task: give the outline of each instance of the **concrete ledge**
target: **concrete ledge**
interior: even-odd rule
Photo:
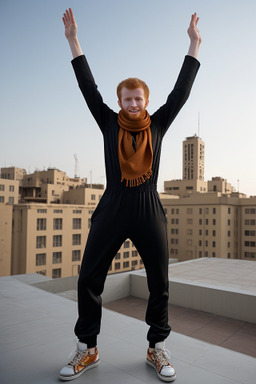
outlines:
[[[211,285],[193,283],[176,279],[176,281],[172,280],[170,281],[169,292],[170,298],[169,303],[206,312],[249,322],[256,323],[256,295],[246,291],[235,289],[230,289],[218,287]],[[142,274],[131,273],[131,295],[146,299],[148,298],[149,294],[146,276]]]

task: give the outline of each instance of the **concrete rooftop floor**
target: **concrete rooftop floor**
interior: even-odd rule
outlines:
[[[71,300],[39,289],[29,285],[12,276],[0,278],[0,340],[2,352],[0,362],[0,384],[14,384],[18,383],[35,384],[47,384],[59,382],[57,375],[59,370],[66,362],[70,353],[74,347],[73,343],[74,337],[73,328],[77,315],[77,304]],[[82,383],[127,384],[160,383],[153,369],[145,364],[147,325],[141,321],[104,308],[102,328],[98,343],[101,362],[98,368],[89,371],[74,381],[78,384]],[[177,372],[176,384],[237,384],[254,384],[256,375],[256,358],[186,336],[173,331],[166,344],[172,355],[172,362]]]

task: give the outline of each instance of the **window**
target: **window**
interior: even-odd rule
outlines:
[[[63,224],[62,218],[54,218],[53,221],[53,229],[56,230],[62,230]]]
[[[81,245],[81,234],[73,234],[72,237],[72,245]]]
[[[9,188],[9,192],[14,192],[14,185],[10,185]]]
[[[187,224],[193,224],[193,219],[191,218],[187,218]]]
[[[53,235],[53,247],[61,247],[62,245],[62,235]]]
[[[53,280],[55,278],[61,278],[61,268],[56,268],[58,269],[53,269],[52,272],[52,276]]]
[[[36,254],[36,266],[46,265],[46,253],[39,253],[41,254]]]
[[[95,200],[96,199],[96,195],[94,194],[91,195],[91,200]]]
[[[216,231],[214,230],[213,229],[212,234],[215,238],[216,234]]]
[[[213,219],[213,225],[216,225],[216,219]]]
[[[187,245],[190,246],[192,246],[192,239],[188,239],[187,241]],[[178,240],[178,239],[177,238],[177,240]]]
[[[123,254],[123,258],[129,258],[129,252],[124,252]]]
[[[130,242],[129,241],[125,241],[124,244],[124,248],[129,248],[130,246]]]
[[[229,218],[228,220],[228,226],[232,225],[231,224],[231,220]]]
[[[132,252],[132,257],[134,257],[138,256],[138,252],[139,251],[135,250],[133,251]]]
[[[187,229],[187,235],[193,235],[193,229]]]
[[[73,214],[81,214],[82,212],[82,210],[73,210]]]
[[[228,208],[228,214],[232,213],[231,212],[231,208],[229,206]]]
[[[5,185],[2,185],[1,183],[0,187],[0,191],[4,191],[5,189]]]
[[[213,214],[216,214],[216,208],[213,208]]]
[[[14,197],[10,196],[9,199],[9,204],[14,204]]]
[[[38,232],[40,230],[46,230],[46,218],[38,218],[37,221],[37,228]]]
[[[202,214],[202,208],[199,208],[199,214]]]
[[[127,262],[123,262],[123,268],[128,268],[130,264],[129,261],[125,261]]]
[[[73,218],[73,229],[81,229],[81,218]]]
[[[118,252],[115,257],[116,260],[120,259],[121,255],[120,252]]]
[[[216,242],[214,240],[212,243],[212,247],[215,248],[216,246]]]
[[[37,213],[47,213],[47,209],[37,209]]]
[[[37,236],[36,239],[36,248],[46,248],[46,236]]]
[[[91,227],[91,218],[88,218],[88,229],[92,228]]]
[[[199,225],[202,225],[202,219],[199,219]]]
[[[115,270],[120,270],[120,262],[116,262],[118,263],[115,263]]]
[[[72,253],[72,262],[79,261],[81,261],[81,250],[73,250]]]
[[[187,214],[193,214],[193,208],[187,208]]]
[[[4,203],[4,196],[0,196],[0,203]]]
[[[132,267],[135,267],[138,263],[138,261],[137,260],[133,260],[132,263]]]
[[[55,264],[62,263],[62,252],[53,252],[53,256],[52,263]]]
[[[60,214],[63,213],[63,210],[61,209],[56,209],[55,208],[54,213]]]

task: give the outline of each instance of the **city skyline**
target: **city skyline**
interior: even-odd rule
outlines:
[[[3,31],[1,39],[2,51],[6,54],[1,62],[2,84],[0,95],[1,107],[1,136],[0,167],[14,166],[24,168],[29,173],[49,167],[63,170],[70,177],[74,177],[75,167],[74,153],[79,159],[79,177],[86,177],[94,183],[105,183],[103,145],[101,133],[89,112],[79,91],[70,62],[71,56],[64,32],[61,17],[66,8],[72,7],[78,23],[78,32],[80,43],[87,57],[96,81],[106,103],[114,110],[118,111],[115,88],[119,81],[131,75],[143,78],[151,90],[149,112],[153,113],[165,101],[177,78],[184,56],[187,52],[189,41],[186,30],[192,13],[196,11],[200,17],[199,26],[203,41],[199,56],[201,64],[190,98],[166,135],[163,146],[158,189],[162,192],[164,180],[182,179],[182,140],[197,133],[205,141],[205,181],[217,176],[225,178],[237,189],[249,196],[256,194],[256,178],[253,171],[256,158],[254,148],[256,119],[254,114],[255,86],[254,64],[256,55],[252,48],[256,38],[254,23],[256,5],[254,1],[217,1],[213,3],[181,0],[178,4],[165,0],[161,4],[151,1],[129,2],[129,6],[116,0],[88,2],[69,0],[42,3],[29,0],[20,3],[14,0],[0,5],[0,18]]]

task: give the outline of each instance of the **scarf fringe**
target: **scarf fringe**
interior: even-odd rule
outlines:
[[[127,179],[123,177],[122,176],[121,181],[122,183],[125,179],[126,181],[126,187],[136,187],[142,184],[148,180],[152,175],[153,173],[151,169],[143,175],[137,178],[133,179]]]

